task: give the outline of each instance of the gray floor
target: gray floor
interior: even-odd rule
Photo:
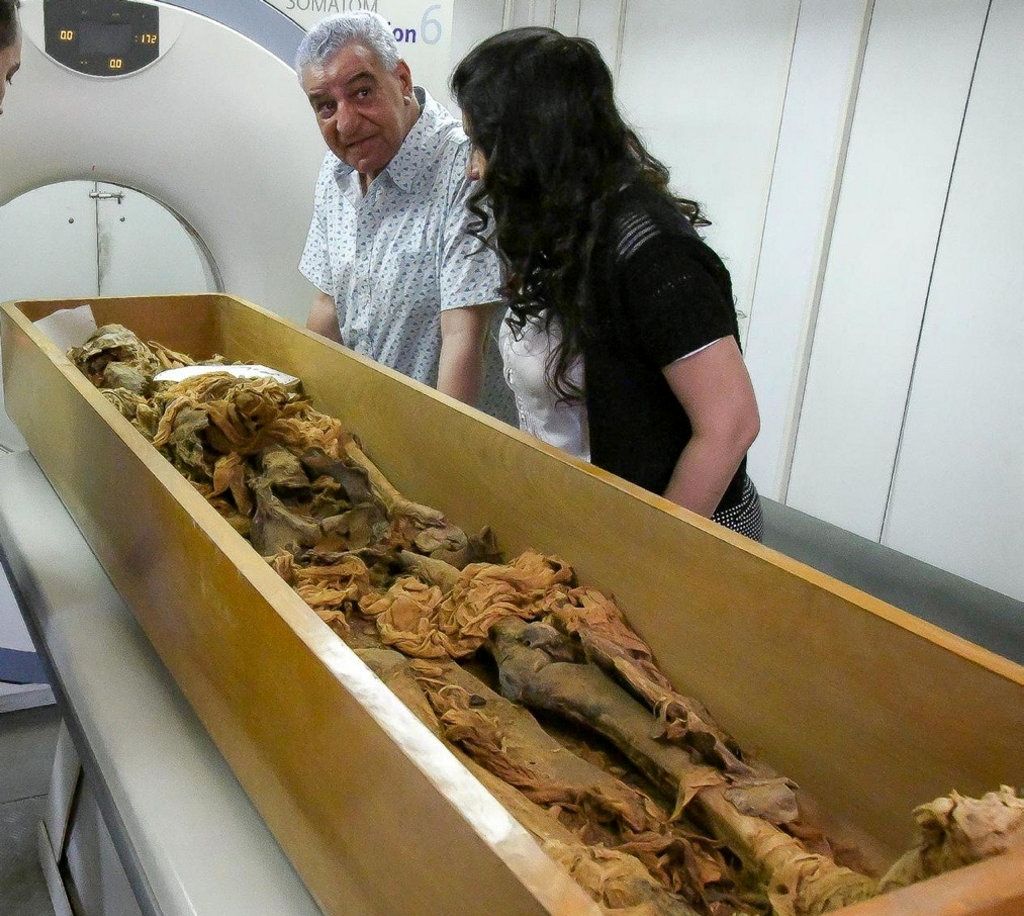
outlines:
[[[51,771],[59,721],[58,709],[53,705],[0,714],[0,912],[5,916],[54,916],[36,854],[36,825],[42,814]]]

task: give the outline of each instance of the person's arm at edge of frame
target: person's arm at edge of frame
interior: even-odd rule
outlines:
[[[437,390],[472,406],[476,405],[482,384],[484,349],[488,325],[494,304],[481,304],[443,310],[440,315],[441,347],[438,370]]]
[[[328,294],[318,291],[314,298],[306,324],[307,329],[338,343],[343,343],[337,317],[334,299]]]
[[[692,436],[680,455],[664,495],[677,504],[707,517],[713,514],[744,456],[760,431],[760,420],[754,392],[742,355],[734,338],[725,336],[697,353],[673,362],[661,371],[690,419]]]

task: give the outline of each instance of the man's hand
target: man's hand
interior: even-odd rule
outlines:
[[[343,343],[338,323],[335,302],[332,297],[322,292],[318,292],[315,297],[308,317],[306,327],[310,330],[338,343]]]
[[[443,393],[474,406],[479,395],[483,373],[483,358],[485,337],[493,305],[487,304],[445,310],[441,312],[440,323],[442,341],[439,365],[437,389]]]

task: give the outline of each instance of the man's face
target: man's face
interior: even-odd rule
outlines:
[[[308,66],[301,75],[301,82],[316,116],[319,128],[330,150],[340,159],[371,181],[382,171],[396,154],[415,120],[418,110],[412,97],[413,89],[410,69],[402,60],[392,72],[386,71],[374,53],[361,44],[353,43],[344,47],[322,67]]]
[[[3,110],[3,103],[7,87],[11,82],[14,75],[20,67],[22,43],[20,28],[13,44],[0,51],[0,115]]]

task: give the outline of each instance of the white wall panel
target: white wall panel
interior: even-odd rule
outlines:
[[[506,4],[504,0],[456,0],[453,12],[453,28],[451,69],[478,43],[487,37],[502,30],[503,18]]]
[[[848,126],[860,73],[860,61],[872,3],[868,0],[803,0],[801,5],[746,340],[745,357],[755,387],[761,416],[761,432],[749,454],[748,470],[762,494],[778,500],[784,495],[798,409],[802,396],[809,345],[831,229],[835,197],[838,191]]]
[[[986,0],[876,0],[815,333],[788,494],[788,504],[864,536],[878,540],[893,470],[902,418],[948,181],[987,5]]]
[[[1024,105],[1023,4],[1014,0],[996,0],[989,18],[966,117],[935,266],[884,539],[890,546],[1024,601],[1024,246]]]
[[[553,27],[568,35],[577,35],[581,11],[582,0],[554,0],[554,10]]]
[[[740,0],[682,0],[671,4],[654,0],[632,0],[627,4],[618,90],[623,107],[652,150],[671,169],[673,188],[702,202],[714,224],[705,235],[730,269],[739,310],[748,313],[781,118],[799,5],[798,0],[778,0],[767,5]]]
[[[556,0],[530,0],[531,10],[530,24],[542,26],[552,26],[554,21],[556,10],[555,11]]]
[[[607,64],[614,71],[619,53],[620,26],[623,7],[627,0],[580,0],[579,21],[579,35],[594,41]],[[648,61],[654,54],[651,48],[638,56]]]
[[[534,24],[532,17],[534,4],[529,0],[510,0],[506,16],[506,20],[509,28],[516,28]]]
[[[579,0],[508,0],[505,4],[505,20],[510,28],[530,26],[558,27],[556,20],[564,25],[563,30],[570,34],[574,33],[579,6]]]

